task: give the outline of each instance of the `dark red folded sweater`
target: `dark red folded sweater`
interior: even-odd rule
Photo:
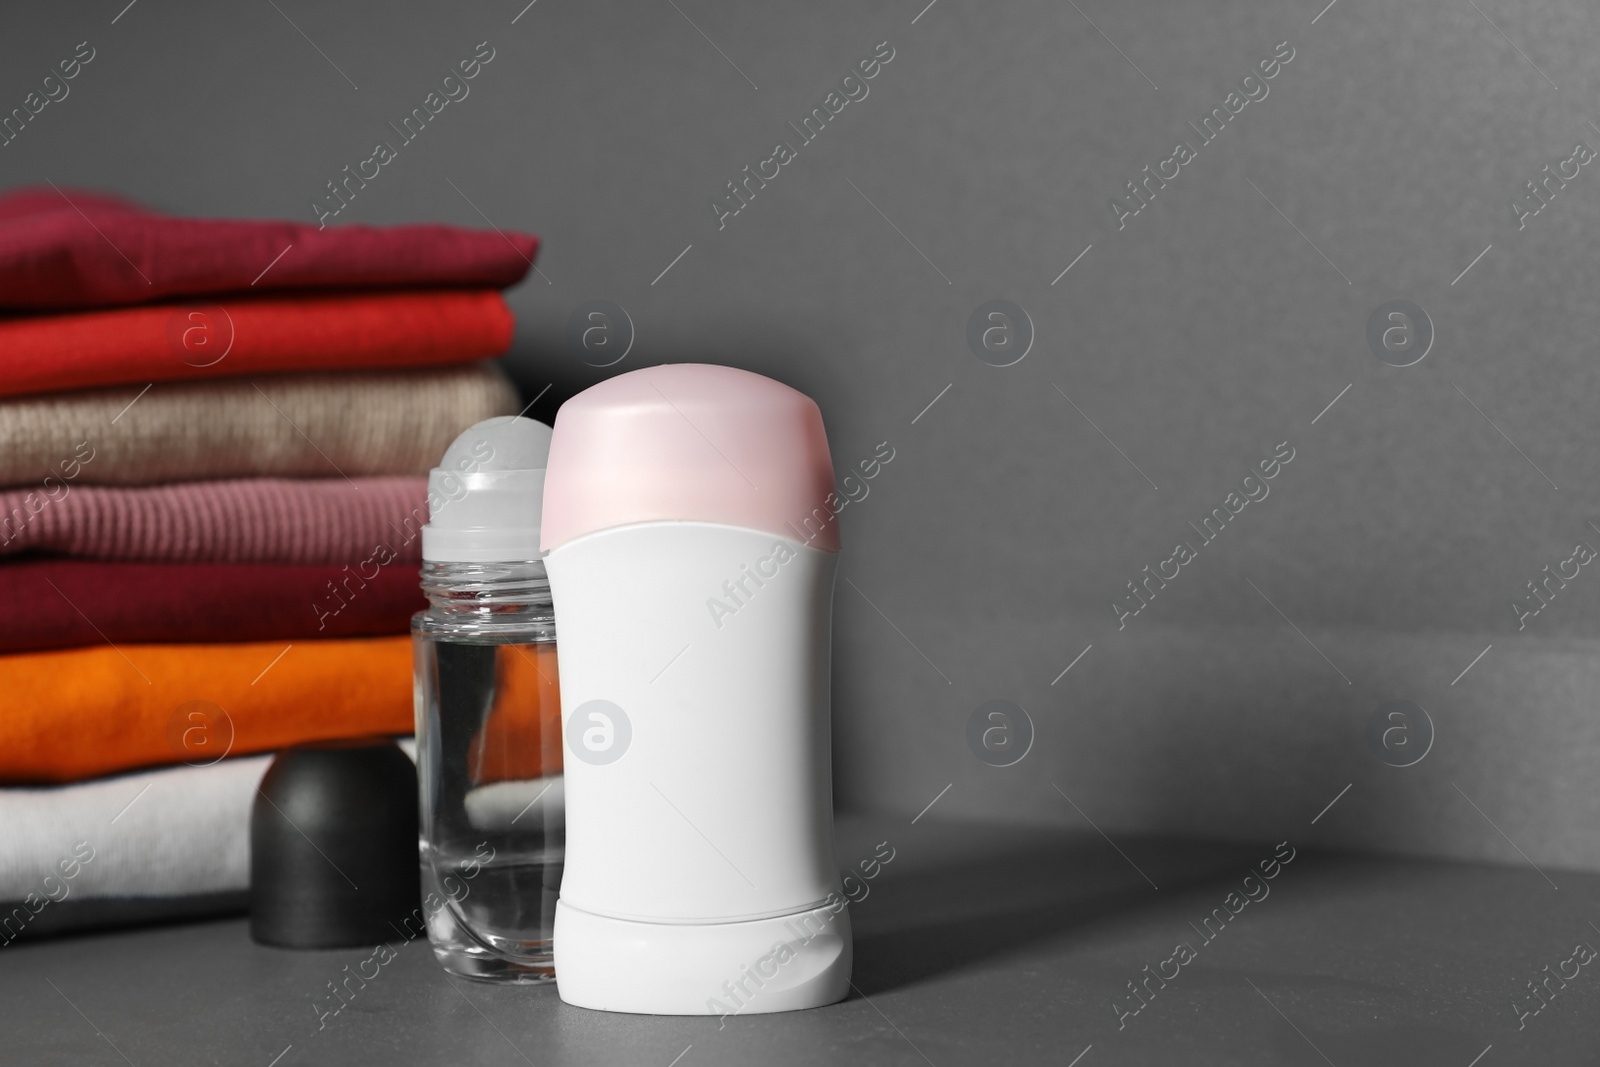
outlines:
[[[441,225],[374,226],[344,225],[319,230],[315,225],[280,221],[195,219],[163,215],[116,197],[81,189],[25,188],[0,197],[0,310],[54,310],[114,306],[201,295],[274,290],[465,287],[504,288],[518,283],[532,266],[539,240],[529,234],[465,229]]]
[[[0,564],[0,642],[0,653],[110,644],[241,642],[407,634],[412,613],[425,607],[415,563],[380,566],[376,558],[353,562],[347,567],[316,565],[132,563],[42,557]]]

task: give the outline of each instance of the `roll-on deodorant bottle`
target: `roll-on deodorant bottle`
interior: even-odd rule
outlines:
[[[422,584],[430,606],[413,617],[422,909],[403,933],[410,938],[424,921],[437,959],[453,974],[488,981],[532,984],[552,978],[551,938],[563,851],[562,768],[555,619],[537,543],[549,427],[530,419],[501,417],[478,423],[458,436],[429,478],[429,521],[422,529]]]
[[[834,475],[820,411],[807,396],[763,376],[725,367],[683,363],[639,370],[607,380],[568,400],[557,415],[545,486],[542,541],[561,638],[561,709],[564,725],[567,855],[554,929],[557,984],[563,1001],[588,1008],[658,1014],[761,1013],[824,1005],[846,996],[851,964],[851,930],[832,850],[829,696],[831,604],[839,537],[830,499]]]

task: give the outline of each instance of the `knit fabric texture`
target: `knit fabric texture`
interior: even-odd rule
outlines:
[[[518,399],[513,385],[490,363],[449,369],[280,376],[185,383],[156,383],[147,389],[119,388],[0,400],[0,486],[127,485],[259,475],[318,477],[426,473],[460,432],[483,418],[517,413]]]
[[[420,560],[420,527],[427,522],[426,480],[415,476],[306,479],[241,479],[129,488],[80,485],[57,476],[46,486],[0,491],[0,557],[32,550],[99,559],[210,563],[339,564],[360,561],[381,543],[395,551],[394,565],[416,565]]]

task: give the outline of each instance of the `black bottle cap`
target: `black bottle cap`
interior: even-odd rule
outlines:
[[[356,947],[395,939],[397,927],[420,907],[417,774],[409,758],[388,738],[366,738],[310,743],[281,751],[267,770],[254,801],[251,819],[251,936],[259,943],[292,948]]]

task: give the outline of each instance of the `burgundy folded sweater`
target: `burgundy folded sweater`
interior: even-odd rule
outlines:
[[[381,555],[353,557],[347,565],[195,564],[109,562],[55,558],[19,560],[0,564],[0,602],[11,609],[0,613],[0,653],[111,644],[244,642],[406,634],[411,614],[425,607],[416,563],[383,562]]]
[[[194,219],[162,215],[120,198],[83,189],[23,188],[0,198],[0,310],[53,310],[138,304],[181,296],[278,290],[465,287],[504,288],[518,283],[532,266],[539,239],[524,233],[471,230],[441,225],[409,225],[378,228],[351,224],[326,228],[281,221]]]
[[[104,559],[182,562],[221,562],[342,564],[367,557],[381,544],[390,546],[399,562],[415,565],[420,559],[420,528],[428,519],[426,479],[414,476],[304,479],[240,479],[131,488],[80,485],[57,471],[33,488],[0,490],[0,556],[33,550]]]

